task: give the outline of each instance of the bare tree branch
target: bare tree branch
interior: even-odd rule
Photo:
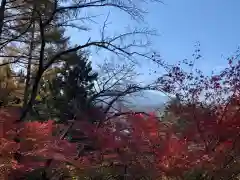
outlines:
[[[38,70],[35,81],[33,85],[31,94],[29,102],[26,105],[26,107],[24,107],[23,112],[19,120],[21,121],[26,117],[27,113],[31,108],[37,94],[38,88],[39,83],[44,72],[44,66],[43,68],[44,58],[44,53],[46,42],[45,44],[44,28],[40,13],[38,11],[39,17],[39,25],[40,29],[41,43],[40,53],[39,62]]]
[[[60,15],[66,13],[66,11],[77,10],[88,7],[104,7],[102,6],[111,7],[115,7],[120,9],[124,11],[133,16],[140,16],[143,12],[135,6],[133,2],[128,1],[128,5],[121,1],[116,1],[100,0],[92,1],[88,3],[76,3],[72,5],[66,6],[58,6],[57,0],[55,0],[54,5],[51,16],[46,19],[45,17],[41,19],[41,13],[38,14],[40,23],[41,45],[40,55],[39,62],[39,67],[33,86],[30,99],[27,106],[26,110],[25,110],[21,119],[25,116],[27,111],[33,104],[34,100],[37,95],[38,85],[44,72],[49,68],[56,62],[58,61],[66,55],[73,52],[80,51],[84,50],[88,48],[95,47],[111,52],[118,56],[120,56],[131,59],[135,56],[143,57],[148,56],[144,53],[138,52],[136,48],[145,48],[149,43],[139,43],[135,41],[126,45],[118,44],[128,37],[132,36],[141,35],[147,36],[156,34],[152,31],[148,31],[147,29],[140,30],[136,30],[112,37],[106,37],[104,33],[105,28],[106,28],[108,16],[105,21],[102,28],[101,37],[99,41],[91,41],[91,38],[84,44],[69,48],[52,55],[52,57],[44,57],[45,42],[44,37],[44,33],[48,27],[57,15]],[[131,86],[129,94],[133,88]]]

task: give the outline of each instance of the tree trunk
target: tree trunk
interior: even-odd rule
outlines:
[[[22,115],[21,116],[19,120],[20,121],[25,120],[23,119],[27,116],[28,112],[31,110],[33,103],[34,105],[35,99],[36,97],[38,92],[38,88],[43,72],[42,70],[38,70],[37,77],[36,75],[35,81],[33,85],[31,93],[30,98],[26,105],[23,109]]]
[[[33,22],[31,33],[31,41],[30,41],[28,58],[27,71],[25,86],[24,93],[24,99],[23,108],[27,108],[26,107],[28,101],[29,93],[30,86],[31,72],[32,58],[34,46],[34,42],[35,26],[35,22]],[[31,14],[34,15],[34,14],[35,13]]]
[[[4,14],[7,1],[6,0],[2,0],[0,10],[0,40],[1,38],[3,29],[4,19]]]

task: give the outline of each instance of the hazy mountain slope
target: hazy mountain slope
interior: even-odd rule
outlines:
[[[122,110],[125,109],[130,109],[134,111],[152,112],[163,109],[166,103],[170,100],[169,97],[166,96],[158,92],[152,91],[145,91],[143,92],[134,94],[130,96],[127,96],[117,102],[113,105],[114,109],[117,109],[121,108]],[[109,102],[111,99],[112,98],[109,98]]]

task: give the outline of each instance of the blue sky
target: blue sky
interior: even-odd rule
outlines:
[[[166,5],[150,6],[150,13],[147,20],[152,27],[157,28],[161,35],[155,42],[154,45],[158,47],[164,59],[171,62],[179,59],[190,58],[194,49],[194,45],[198,40],[201,45],[201,54],[203,55],[203,59],[198,63],[198,67],[207,72],[211,71],[214,68],[218,68],[225,65],[226,63],[224,59],[235,52],[240,42],[240,38],[239,34],[240,30],[240,26],[239,21],[240,13],[239,9],[240,5],[240,1],[236,0],[165,0]]]
[[[201,45],[201,54],[203,57],[195,65],[206,73],[209,73],[213,70],[218,70],[226,65],[225,59],[234,53],[240,44],[240,25],[239,21],[240,13],[239,9],[240,5],[240,1],[236,0],[164,0],[164,4],[159,4],[153,3],[143,7],[149,11],[145,18],[145,24],[143,23],[139,24],[133,21],[127,16],[118,11],[111,11],[109,20],[111,23],[108,27],[108,32],[111,34],[122,31],[128,25],[142,27],[148,26],[158,31],[159,35],[158,37],[153,37],[151,40],[153,44],[153,48],[160,52],[161,55],[164,60],[170,63],[173,63],[186,58],[191,60],[194,49],[195,51],[194,45],[199,41]],[[106,14],[96,21],[100,23],[91,25],[92,31],[89,33],[78,33],[72,30],[68,32],[71,36],[72,43],[80,43],[87,40],[90,35],[93,39],[98,37],[99,31],[99,27],[109,11],[107,10],[92,9],[89,13],[94,14]],[[156,66],[152,63],[144,60],[141,67],[140,66],[139,71],[148,75],[148,69]],[[93,61],[101,62],[102,57],[98,55],[93,57]],[[142,76],[143,80],[152,79],[150,76]]]

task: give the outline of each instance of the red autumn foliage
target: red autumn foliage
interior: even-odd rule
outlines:
[[[182,132],[175,131],[178,135],[178,143],[182,142],[185,138],[185,148],[187,145],[187,158],[181,159],[182,167],[190,163],[190,170],[194,168],[201,169],[204,175],[204,179],[233,179],[238,176],[240,171],[238,158],[240,154],[239,149],[240,146],[239,141],[240,112],[239,106],[240,90],[239,81],[240,63],[237,56],[230,59],[229,66],[217,75],[208,76],[204,76],[202,72],[198,70],[193,70],[192,63],[184,62],[186,65],[191,64],[189,73],[182,68],[180,73],[176,66],[170,66],[164,65],[168,72],[161,78],[159,78],[159,83],[163,86],[159,88],[171,87],[167,93],[172,94],[177,94],[181,99],[181,104],[174,104],[169,107],[169,111],[173,112],[180,120],[187,124]],[[205,175],[207,171],[208,177]]]
[[[0,167],[2,179],[8,179],[9,176],[22,175],[39,168],[54,168],[65,165],[70,164],[80,169],[97,167],[98,166],[109,166],[119,165],[127,168],[127,173],[131,175],[132,179],[137,179],[142,172],[150,172],[152,180],[164,176],[184,178],[185,173],[194,169],[201,171],[204,179],[232,179],[238,175],[239,167],[240,144],[238,139],[240,135],[239,131],[240,127],[239,94],[239,82],[240,62],[234,65],[231,61],[230,67],[217,76],[209,77],[203,76],[201,72],[197,70],[197,75],[185,72],[181,69],[173,66],[166,75],[159,80],[163,86],[162,89],[167,89],[169,93],[177,92],[182,99],[180,104],[172,104],[168,110],[174,114],[178,120],[170,123],[159,120],[154,115],[138,114],[133,113],[108,120],[101,119],[101,123],[97,124],[82,120],[77,120],[67,125],[62,125],[56,124],[52,121],[42,123],[38,122],[22,122],[14,123],[18,118],[19,113],[12,109],[1,109],[0,116],[1,129],[0,130],[0,140],[1,148]],[[66,134],[70,134],[75,141],[74,143],[67,141]],[[185,122],[184,128],[179,128],[178,123]],[[58,132],[64,132],[65,136]],[[50,165],[46,164],[50,159]]]
[[[130,172],[134,173],[137,168],[147,169],[151,171],[153,177],[164,175],[175,177],[183,177],[184,172],[194,168],[202,168],[214,177],[214,172],[222,170],[222,166],[229,160],[227,156],[233,153],[238,153],[237,149],[240,145],[236,140],[239,130],[239,124],[237,120],[233,121],[226,120],[219,122],[219,115],[207,116],[201,108],[195,108],[195,112],[196,116],[205,117],[209,120],[201,119],[197,122],[191,123],[179,134],[174,124],[166,124],[160,121],[155,116],[133,115],[128,115],[127,120],[123,121],[115,120],[105,122],[99,127],[86,121],[82,121],[75,122],[72,128],[82,136],[87,138],[83,141],[78,143],[78,145],[82,145],[84,152],[76,159],[78,153],[77,144],[69,142],[66,140],[61,140],[60,136],[53,136],[53,132],[57,129],[58,125],[54,125],[53,121],[49,121],[44,123],[36,122],[32,122],[14,123],[17,117],[13,111],[5,110],[1,110],[1,155],[1,173],[5,178],[15,172],[20,172],[24,173],[32,171],[41,167],[46,167],[46,160],[51,159],[55,167],[63,163],[68,163],[73,165],[78,168],[83,168],[87,166],[93,167],[103,164],[110,164],[115,163],[127,166]],[[190,106],[183,106],[184,112],[187,112],[191,110]],[[94,149],[90,151],[84,150],[84,146],[90,146]],[[19,142],[13,139],[19,137]],[[184,118],[189,119],[186,113]],[[18,159],[14,156],[19,153]],[[62,125],[62,128],[68,128]]]
[[[47,159],[53,159],[54,161],[65,162],[74,162],[74,157],[76,154],[76,145],[68,142],[52,135],[54,128],[53,121],[49,121],[45,123],[36,122],[32,122],[16,123],[18,117],[16,112],[11,109],[1,109],[0,114],[1,131],[0,134],[0,153],[1,155],[0,160],[1,164],[0,166],[1,176],[4,180],[3,175],[7,180],[6,176],[12,175],[13,171],[22,172],[29,172],[44,166]]]

